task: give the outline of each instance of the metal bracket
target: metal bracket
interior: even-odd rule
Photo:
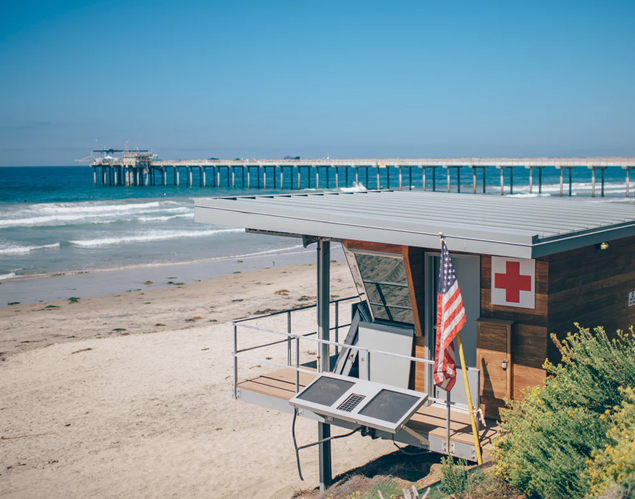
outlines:
[[[238,387],[235,391],[235,397],[233,398],[237,399],[240,399],[241,397],[241,389],[239,388]]]
[[[455,442],[451,442],[450,445],[450,452],[448,453],[447,448],[447,443],[445,440],[442,445],[442,448],[443,452],[450,454],[451,455],[456,455],[456,447]]]
[[[313,236],[302,235],[302,239],[303,245],[306,249],[310,244],[317,243],[320,239],[319,237]]]
[[[406,425],[405,424],[402,428],[405,432],[412,436],[419,441],[422,445],[427,446],[429,447],[430,443],[429,440],[424,437]]]

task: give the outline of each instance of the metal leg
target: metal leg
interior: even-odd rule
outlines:
[[[504,167],[501,167],[500,172],[500,191],[501,196],[504,195]]]
[[[592,197],[595,197],[596,175],[595,172],[595,168],[592,168]]]
[[[560,197],[564,196],[563,195],[563,170],[561,166],[560,171]]]
[[[318,339],[329,340],[330,329],[329,324],[330,316],[329,312],[330,290],[330,242],[319,240],[317,250],[317,265],[318,277],[317,304]],[[320,490],[324,490],[332,484],[331,441],[319,443],[319,474]],[[319,349],[318,368],[319,372],[330,372],[330,346],[325,343],[319,343]],[[318,439],[321,441],[330,437],[330,424],[318,423]]]
[[[572,172],[573,168],[569,168],[569,175],[568,179],[569,183],[569,197],[573,196],[572,195]]]

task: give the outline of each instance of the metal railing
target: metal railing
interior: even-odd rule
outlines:
[[[239,357],[253,362],[262,363],[285,368],[293,368],[295,372],[295,393],[300,392],[300,372],[316,374],[316,371],[305,367],[300,363],[300,344],[302,340],[311,342],[317,345],[327,345],[335,347],[336,356],[341,348],[366,353],[366,376],[370,381],[371,354],[388,356],[430,366],[434,366],[434,361],[360,346],[352,344],[346,344],[339,341],[339,328],[350,326],[350,323],[344,324],[339,324],[339,303],[346,301],[359,300],[358,296],[329,301],[329,305],[334,304],[335,324],[329,331],[335,331],[335,341],[317,338],[313,338],[317,331],[301,334],[293,334],[292,329],[291,313],[316,308],[317,305],[310,305],[288,310],[274,312],[229,322],[233,327],[233,378],[232,391],[233,397],[237,399],[238,371],[238,361]],[[254,346],[238,349],[238,328],[243,328],[284,337],[282,339]],[[266,359],[251,357],[243,354],[248,352],[284,343],[287,343],[287,363],[283,364],[267,358]],[[283,314],[287,315],[287,332],[282,332],[246,323]],[[468,376],[478,378],[479,369],[468,367]],[[428,400],[434,403],[447,404],[446,400],[429,396]],[[480,402],[477,389],[476,391],[475,408],[479,408]],[[329,362],[331,359],[319,359],[316,353],[316,361]],[[295,355],[292,363],[292,347],[295,343]],[[321,351],[317,347],[316,352]]]

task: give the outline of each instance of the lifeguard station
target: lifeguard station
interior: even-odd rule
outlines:
[[[497,431],[496,422],[506,399],[519,397],[523,389],[539,384],[545,379],[544,360],[558,361],[558,353],[548,336],[552,332],[561,336],[574,329],[574,320],[586,327],[605,326],[608,331],[631,326],[635,318],[635,207],[628,204],[567,201],[544,198],[526,199],[416,192],[371,191],[360,193],[324,193],[207,198],[196,200],[196,221],[243,228],[251,232],[301,238],[305,245],[317,245],[317,331],[294,331],[292,315],[308,307],[269,314],[258,318],[286,318],[283,330],[265,329],[248,319],[234,322],[234,373],[233,394],[235,398],[318,421],[320,448],[320,484],[330,484],[330,425],[362,430],[368,435],[475,460],[475,448],[463,383],[458,381],[450,397],[451,421],[446,423],[447,394],[434,386],[432,372],[434,353],[439,247],[438,232],[444,232],[465,304],[467,323],[462,332],[466,366],[456,366],[467,371],[472,401],[480,411],[479,441],[486,452]],[[358,293],[354,297],[330,300],[330,242],[341,242]],[[239,360],[274,345],[286,350],[281,361],[261,361],[278,366],[255,377],[241,370]],[[268,331],[277,338],[266,344],[239,348],[240,330]],[[305,342],[314,345],[314,358],[299,355]]]

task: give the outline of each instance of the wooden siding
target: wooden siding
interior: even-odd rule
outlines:
[[[601,250],[598,244],[547,257],[549,266],[548,329],[562,339],[568,333],[577,330],[573,322],[578,322],[582,327],[593,328],[602,325],[609,334],[614,334],[617,329],[625,330],[635,323],[635,306],[628,307],[628,293],[635,290],[635,237],[610,242],[607,250]],[[550,338],[548,344],[548,357],[553,362],[558,362],[560,358],[559,352]]]
[[[536,309],[529,309],[496,305],[491,305],[491,256],[481,255],[481,319],[496,319],[514,322],[511,335],[511,355],[512,383],[511,390],[512,398],[518,398],[521,394],[522,390],[543,383],[545,378],[545,371],[541,368],[547,356],[548,320],[548,292],[549,262],[544,258],[536,259],[536,277],[535,281],[536,297]]]

